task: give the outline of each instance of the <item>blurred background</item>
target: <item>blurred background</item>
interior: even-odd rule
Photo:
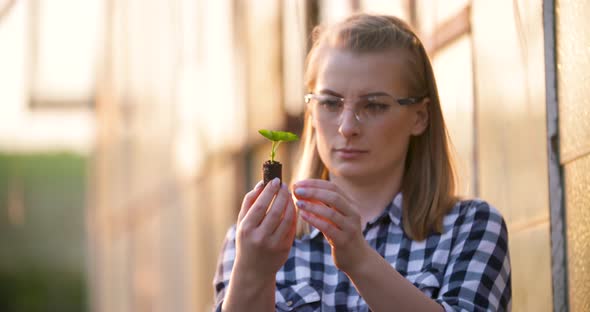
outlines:
[[[242,197],[261,177],[260,168],[271,147],[256,131],[263,128],[301,132],[303,107],[302,63],[310,45],[309,34],[315,24],[334,21],[358,11],[398,15],[414,27],[427,47],[437,75],[443,109],[455,148],[462,182],[461,195],[481,197],[502,211],[508,223],[513,271],[513,311],[590,311],[590,88],[589,1],[541,0],[215,0],[0,0],[0,311],[210,311],[213,303],[212,277],[225,232],[235,220]],[[283,144],[278,155],[288,179],[297,144]]]

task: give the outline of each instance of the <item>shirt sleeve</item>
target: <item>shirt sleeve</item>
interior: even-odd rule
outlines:
[[[440,303],[446,311],[511,311],[511,272],[508,247],[508,237],[507,228],[503,218],[497,210],[483,201],[473,203],[461,211],[456,221],[453,229],[455,238],[450,253],[448,265],[444,274],[443,283],[436,301]]]
[[[234,224],[227,232],[220,255],[219,255],[217,263],[217,269],[213,281],[215,297],[215,311],[221,311],[221,306],[224,299],[231,274],[234,262],[236,249],[235,248],[236,227]]]

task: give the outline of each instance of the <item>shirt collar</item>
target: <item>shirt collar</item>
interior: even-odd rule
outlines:
[[[310,225],[311,231],[309,235],[310,239],[314,240],[316,236],[317,237],[321,232],[316,228]]]
[[[397,193],[393,200],[387,208],[386,208],[392,222],[396,225],[400,225],[402,213],[403,196],[401,192],[400,192],[398,193]]]
[[[392,223],[399,226],[401,222],[403,196],[401,192],[400,192],[395,195],[393,200],[387,206],[381,214],[376,218],[369,223],[370,225],[380,220],[385,216],[389,216]],[[321,232],[316,228],[310,225],[311,230],[309,235],[310,239],[315,239]]]

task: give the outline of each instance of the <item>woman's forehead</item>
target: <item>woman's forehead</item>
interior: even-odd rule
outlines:
[[[365,52],[359,53],[338,49],[329,49],[323,53],[319,60],[315,90],[327,88],[334,89],[342,89],[334,91],[350,90],[371,92],[378,90],[404,92],[407,87],[407,79],[410,72],[408,59],[410,54],[405,51],[400,49],[394,49],[376,52]]]

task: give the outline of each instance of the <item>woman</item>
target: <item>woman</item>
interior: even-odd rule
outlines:
[[[506,224],[499,212],[482,200],[459,200],[455,195],[455,177],[450,157],[448,140],[432,68],[422,44],[405,23],[394,17],[359,14],[328,28],[314,30],[314,44],[308,55],[306,63],[307,106],[299,167],[293,187],[297,210],[286,186],[274,181],[263,187],[259,184],[245,196],[237,223],[228,233],[215,280],[218,310],[229,311],[487,311],[510,311],[511,283]]]

